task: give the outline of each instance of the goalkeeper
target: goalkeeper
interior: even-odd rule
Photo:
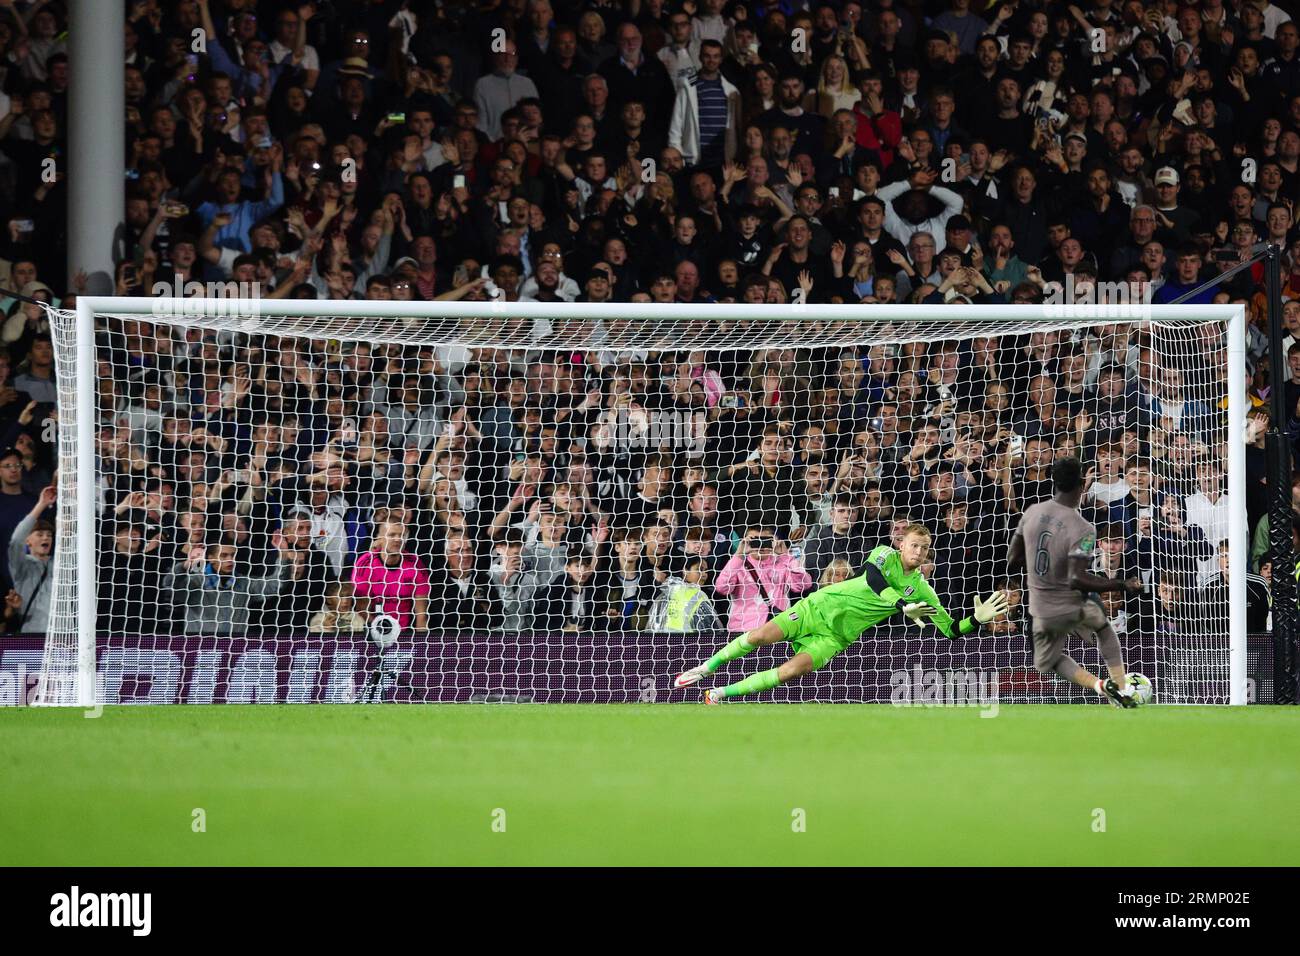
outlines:
[[[870,553],[863,575],[818,590],[760,626],[733,640],[707,661],[678,675],[674,684],[684,688],[717,671],[722,664],[743,656],[758,647],[789,640],[795,654],[780,667],[760,672],[725,687],[706,690],[704,703],[717,704],[724,699],[768,690],[821,668],[869,629],[899,614],[920,625],[930,621],[948,639],[967,636],[1007,612],[1006,596],[997,591],[986,600],[976,599],[972,615],[956,621],[943,609],[935,592],[919,571],[929,556],[931,535],[924,525],[913,523],[905,530],[898,549],[881,544]]]

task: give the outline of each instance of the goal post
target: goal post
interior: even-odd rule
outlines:
[[[1099,368],[1125,370],[1124,395],[1140,401],[1163,394],[1162,416],[1144,421],[1140,443],[1117,425],[1110,433],[1090,425],[1083,449],[1086,468],[1102,443],[1124,463],[1138,463],[1140,479],[1158,487],[1159,495],[1122,497],[1123,476],[1106,484],[1111,500],[1095,499],[1093,512],[1125,537],[1114,553],[1117,567],[1130,560],[1131,539],[1170,534],[1136,548],[1141,572],[1150,585],[1132,609],[1115,608],[1129,620],[1125,645],[1135,647],[1134,670],[1154,671],[1158,701],[1169,703],[1246,704],[1248,664],[1245,569],[1249,568],[1245,439],[1247,396],[1245,376],[1245,314],[1243,306],[1057,305],[878,306],[619,303],[402,302],[238,299],[169,299],[79,296],[75,312],[51,310],[59,390],[59,480],[53,596],[49,632],[45,640],[39,698],[41,704],[90,706],[104,701],[104,659],[137,661],[166,650],[184,663],[180,681],[188,688],[204,659],[238,643],[240,653],[266,651],[260,664],[223,658],[222,687],[246,679],[253,699],[357,699],[350,689],[331,697],[320,689],[334,679],[362,691],[368,662],[378,654],[381,679],[374,699],[432,700],[475,699],[598,700],[671,699],[662,679],[723,643],[742,600],[705,589],[715,606],[717,633],[662,633],[666,614],[675,614],[663,582],[683,586],[683,562],[650,560],[646,597],[633,615],[620,618],[608,608],[575,630],[562,612],[547,618],[511,619],[508,611],[463,633],[438,633],[437,620],[426,621],[418,636],[412,636],[413,618],[393,610],[402,623],[397,640],[385,646],[367,630],[355,647],[358,681],[319,674],[306,697],[263,695],[257,681],[292,685],[295,676],[268,677],[255,668],[291,660],[294,668],[316,651],[296,651],[291,633],[251,622],[246,633],[234,633],[260,613],[265,621],[275,600],[226,606],[215,600],[208,621],[218,634],[205,634],[201,615],[191,618],[164,604],[182,593],[180,580],[190,573],[202,591],[204,575],[224,583],[223,571],[203,554],[186,555],[178,546],[169,553],[168,585],[150,590],[158,605],[133,603],[105,573],[112,533],[129,538],[128,517],[140,509],[113,510],[127,496],[124,488],[113,489],[103,460],[117,448],[104,432],[113,423],[147,419],[151,415],[137,407],[140,389],[158,385],[169,408],[198,407],[208,392],[228,393],[232,365],[248,365],[251,355],[291,377],[301,368],[314,402],[340,396],[343,417],[361,426],[363,413],[346,405],[350,401],[379,404],[370,394],[359,400],[352,385],[326,387],[337,356],[359,351],[381,368],[368,380],[385,390],[385,401],[418,437],[427,424],[428,438],[406,444],[417,475],[407,468],[405,484],[430,500],[443,493],[437,486],[445,483],[450,497],[463,496],[434,459],[446,434],[463,395],[463,382],[428,369],[447,359],[478,370],[491,361],[494,372],[523,383],[527,393],[516,411],[547,410],[528,426],[545,432],[556,407],[572,414],[579,395],[568,405],[549,405],[534,393],[535,365],[570,366],[561,377],[602,393],[584,413],[593,430],[572,436],[595,459],[594,442],[626,425],[634,439],[660,444],[633,456],[634,465],[611,467],[615,488],[590,507],[583,534],[569,526],[569,548],[587,548],[593,569],[603,560],[613,568],[631,509],[649,508],[635,532],[640,548],[649,549],[650,527],[662,519],[669,546],[681,552],[683,527],[670,515],[654,518],[654,509],[635,497],[647,462],[661,460],[668,438],[651,435],[655,408],[682,409],[687,437],[701,441],[700,452],[668,453],[665,469],[676,478],[688,468],[708,477],[698,484],[728,485],[733,524],[713,535],[723,552],[708,565],[713,586],[749,530],[777,521],[776,546],[794,565],[811,558],[806,547],[816,533],[828,540],[835,538],[828,512],[835,501],[846,500],[861,529],[874,507],[873,528],[882,532],[864,545],[887,543],[890,525],[879,510],[879,500],[909,494],[907,507],[894,506],[892,514],[921,520],[947,542],[961,540],[977,549],[979,583],[988,587],[1006,579],[1002,546],[1029,496],[1041,496],[1041,460],[1032,471],[1025,463],[1026,446],[1058,448],[1069,449],[1074,422],[1058,431],[1044,432],[1042,423],[1031,422],[1033,403],[990,416],[973,396],[972,386],[945,384],[943,361],[932,367],[935,356],[953,355],[954,370],[966,375],[977,349],[995,352],[1012,401],[1033,389],[1048,389],[1035,381],[1084,366],[1087,392],[1062,397],[1060,404],[1086,418],[1094,417]],[[900,625],[878,629],[810,680],[805,690],[776,699],[889,700],[917,660],[945,673],[991,670],[1013,685],[1010,700],[1081,700],[1052,677],[1036,678],[1025,633],[1027,608],[1020,606],[1017,627],[966,642],[925,642]],[[503,463],[494,481],[508,488],[477,489],[484,513],[476,515],[484,549],[477,557],[493,565],[485,587],[492,598],[498,560],[510,562],[508,541],[523,537],[525,549],[546,547],[542,515],[559,506],[548,501],[529,516],[511,513],[508,486],[527,484]],[[795,460],[824,464],[829,489],[813,495],[800,474],[799,501],[742,501],[745,486],[729,469],[740,464],[742,480],[753,459],[763,471],[762,434],[769,425],[783,442],[780,468]],[[1226,480],[1227,508],[1196,514],[1205,529],[1189,537],[1196,547],[1186,553],[1169,545],[1192,519],[1187,506],[1198,494],[1198,467],[1205,465],[1208,483],[1217,468]],[[354,579],[356,559],[379,547],[377,528],[346,517],[343,563],[332,572],[334,584]],[[239,531],[260,540],[263,564],[247,570],[247,581],[233,586],[275,587],[271,579],[288,559],[274,553],[284,536],[269,527]],[[626,385],[621,363],[629,364],[657,390],[656,406],[634,391],[626,405],[651,409],[638,420],[615,419],[610,401]],[[913,440],[924,429],[933,429],[948,456],[888,457],[879,445]],[[110,625],[123,623],[104,608],[105,597],[157,618],[140,624],[138,637],[123,641]],[[980,512],[980,536],[952,528],[959,501],[951,488],[962,484],[961,493],[988,495],[966,510]],[[898,381],[910,372],[902,399],[897,389],[868,387],[876,359],[890,362]],[[536,453],[532,439],[517,439],[511,448],[502,437],[501,462],[514,461],[524,472]],[[288,415],[301,428],[301,418],[279,394],[254,421],[260,425]],[[751,418],[734,436],[716,423],[741,420],[726,404],[741,401]],[[327,470],[338,465],[315,461],[307,445],[292,465]],[[950,579],[951,566],[934,569],[965,602],[969,585]],[[1226,548],[1227,582],[1215,577],[1215,548]],[[881,411],[896,417],[904,404],[910,411],[906,427],[881,422]],[[1168,589],[1183,606],[1161,605],[1161,581],[1178,581]],[[992,461],[1017,462],[1013,477],[996,477]],[[278,528],[296,506],[286,501],[272,509]],[[220,457],[223,482],[226,467],[247,454],[227,449]],[[762,579],[752,595],[757,605],[773,603]],[[449,537],[474,537],[448,525],[438,542],[439,554]],[[146,679],[149,700],[166,699],[152,675]],[[819,434],[827,451],[808,451],[802,439]],[[186,493],[213,491],[208,482],[192,479]],[[817,586],[820,581],[776,599],[776,607]],[[129,695],[116,685],[108,692],[108,703],[125,700]],[[821,417],[829,403],[834,403],[836,431]],[[865,477],[854,478],[854,457],[860,447]],[[395,392],[415,390],[405,413]],[[621,629],[638,632],[636,644],[612,635]],[[420,669],[414,680],[394,676],[402,667]],[[549,474],[547,489],[575,483]],[[962,440],[980,456],[963,462]],[[992,442],[994,424],[1006,428],[1009,436]],[[844,560],[856,570],[863,555],[854,551]],[[1087,667],[1097,665],[1095,650],[1079,657]],[[384,662],[400,651],[406,655],[388,671]],[[237,617],[237,627],[221,618],[223,606]],[[788,492],[793,485],[774,480],[768,487]],[[978,379],[979,389],[997,381],[996,374]],[[205,367],[218,377],[209,383],[199,380]],[[370,618],[386,607],[372,598]],[[969,606],[952,605],[954,617],[968,613]],[[435,602],[426,613],[434,619],[443,611]],[[1016,499],[1016,513],[998,503]],[[582,591],[577,585],[564,593],[566,600]],[[399,441],[387,449],[396,456],[403,448]],[[237,442],[244,447],[251,440],[241,432]],[[1166,496],[1181,502],[1161,508]],[[1105,351],[1118,340],[1119,352]],[[857,389],[846,404],[844,392]],[[210,599],[201,593],[195,606]]]

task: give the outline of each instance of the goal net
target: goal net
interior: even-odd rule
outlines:
[[[692,306],[187,300],[170,313],[155,300],[98,298],[52,316],[59,389],[57,542],[40,692],[45,703],[263,701],[695,701],[671,686],[672,676],[816,589],[861,573],[867,555],[918,521],[933,534],[927,577],[956,619],[995,588],[1010,595],[1011,614],[972,637],[950,641],[933,629],[893,622],[876,628],[821,670],[763,699],[932,703],[1093,700],[1057,678],[1035,672],[1023,578],[1006,573],[1007,546],[1025,507],[1049,496],[1052,460],[1076,454],[1090,475],[1083,511],[1098,527],[1095,572],[1144,581],[1138,596],[1102,595],[1132,669],[1150,676],[1160,702],[1225,703],[1244,700],[1244,618],[1230,612],[1245,554],[1242,420],[1245,415],[1239,308]],[[784,644],[746,657],[716,676],[725,684],[785,658]],[[1084,667],[1101,666],[1093,646],[1069,647]]]

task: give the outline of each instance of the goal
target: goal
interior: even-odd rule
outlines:
[[[902,306],[580,304],[81,298],[75,311],[51,312],[59,389],[57,540],[49,629],[41,639],[41,703],[456,701],[618,702],[695,700],[671,688],[671,676],[814,589],[859,572],[868,552],[920,521],[934,536],[927,576],[954,617],[969,613],[975,595],[1007,590],[1012,613],[975,637],[948,641],[934,630],[893,623],[875,629],[819,672],[767,696],[778,701],[958,703],[993,691],[1002,702],[1082,702],[1092,697],[1034,669],[1023,579],[1006,573],[1007,544],[1024,507],[1049,495],[1052,459],[1077,454],[1090,476],[1083,509],[1098,527],[1097,573],[1143,579],[1141,595],[1105,600],[1132,669],[1150,676],[1160,703],[1246,702],[1245,324],[1241,306]],[[776,647],[734,664],[729,676],[773,665]],[[1083,666],[1099,667],[1095,647],[1070,649]]]

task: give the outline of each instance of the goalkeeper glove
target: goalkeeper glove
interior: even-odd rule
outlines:
[[[936,613],[936,609],[927,603],[922,602],[904,603],[899,601],[899,606],[909,621],[922,626]]]
[[[1002,591],[996,591],[985,600],[981,600],[977,595],[974,602],[974,611],[973,616],[978,624],[987,624],[996,618],[1005,615],[1009,609],[1006,596]]]

